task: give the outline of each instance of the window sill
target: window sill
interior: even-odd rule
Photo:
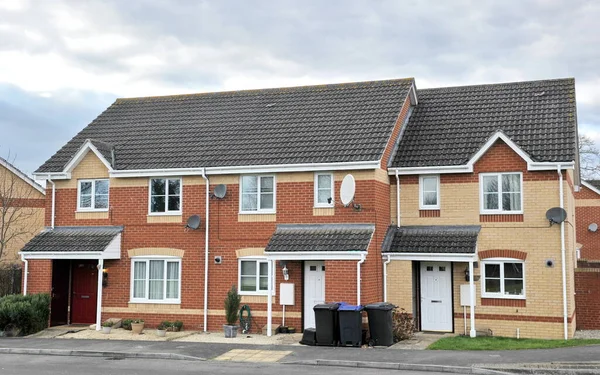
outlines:
[[[181,216],[182,214],[182,212],[180,211],[178,212],[151,212],[146,215],[148,216]]]
[[[422,209],[420,210],[419,211],[419,217],[440,217],[441,215],[440,210],[438,209],[425,209],[427,210]]]
[[[276,215],[275,213],[271,213],[245,214],[240,213],[239,215],[238,213],[238,222],[275,222],[276,220]]]
[[[481,297],[481,306],[489,306],[510,307],[526,307],[526,299],[515,299],[495,298],[489,298]]]
[[[484,299],[488,299],[507,300],[526,300],[526,296],[518,296],[504,295],[482,294],[481,298]]]
[[[257,215],[272,214],[276,214],[276,211],[272,210],[268,210],[270,211],[240,211],[239,210],[238,215]]]
[[[74,212],[77,213],[105,213],[109,211],[109,209],[87,209],[89,210],[82,209],[78,209]]]
[[[179,300],[175,301],[147,300],[135,300],[133,299],[128,302],[130,304],[152,304],[171,305],[180,305],[181,301]]]
[[[148,215],[147,218],[147,223],[182,223],[183,219],[182,215]]]
[[[238,291],[238,295],[243,296],[250,296],[267,297],[269,293],[265,292],[244,292]],[[276,294],[275,290],[272,291],[272,296],[275,296]]]

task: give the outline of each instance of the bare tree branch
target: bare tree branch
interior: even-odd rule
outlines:
[[[592,179],[596,179],[600,178],[600,150],[596,146],[592,139],[584,135],[580,135],[579,138],[580,168],[582,179],[587,180]]]

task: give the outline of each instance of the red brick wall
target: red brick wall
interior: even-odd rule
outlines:
[[[600,329],[600,321],[599,317],[600,307],[600,272],[575,272],[575,295],[577,314],[577,318],[576,325],[578,330],[596,330]]]
[[[50,293],[52,286],[52,260],[28,260],[28,277],[27,294]]]
[[[313,216],[314,182],[278,182],[277,187],[277,222],[238,222],[239,200],[239,184],[229,184],[227,196],[222,200],[210,199],[209,310],[223,310],[223,300],[230,287],[238,282],[238,260],[234,251],[241,248],[266,246],[278,223],[375,223],[377,227],[362,274],[362,303],[380,301],[382,297],[382,267],[380,249],[389,221],[389,185],[372,180],[357,180],[355,203],[362,205],[360,212],[350,207],[335,206],[335,216]],[[103,291],[103,307],[127,308],[130,296],[130,280],[131,266],[127,250],[147,247],[180,249],[185,251],[182,263],[181,309],[203,310],[205,189],[204,185],[186,185],[184,177],[183,198],[183,219],[198,213],[202,218],[202,227],[195,231],[186,231],[183,224],[147,223],[148,197],[148,187],[110,187],[110,210],[108,219],[75,220],[77,189],[56,189],[56,212],[55,225],[60,226],[105,225],[124,225],[121,260],[107,260],[104,265],[109,271],[109,284]],[[351,273],[336,281],[326,282],[326,300],[344,300],[348,293],[352,298],[348,303],[356,300],[356,261],[345,261],[353,268]],[[188,328],[199,329],[203,319],[202,315],[188,315],[174,313],[167,315],[149,315],[123,316],[128,314],[104,314],[103,319],[113,316],[125,318],[142,317],[151,326],[165,319],[182,320]],[[295,306],[286,308],[287,312],[302,313],[302,263],[298,262],[290,268],[291,280],[295,280],[298,296]],[[219,329],[224,322],[224,316],[209,314],[208,325],[211,330]],[[266,304],[250,304],[253,311],[266,311]],[[336,266],[329,266],[326,273],[328,278],[337,272]],[[221,265],[214,264],[213,258],[218,255],[224,257]],[[272,310],[276,312],[283,310],[276,298]],[[350,292],[338,294],[337,282],[341,288],[351,288]],[[278,285],[282,280],[282,274],[278,267],[276,279]],[[286,323],[300,325],[300,319],[290,319]],[[265,322],[266,318],[255,316],[256,322]],[[339,192],[340,182],[336,182],[335,190]],[[45,217],[49,225],[50,214]]]
[[[600,230],[595,232],[591,232],[587,229],[592,222],[600,225],[600,205],[592,206],[593,205],[585,206],[590,203],[600,204],[600,195],[582,185],[580,191],[575,193],[576,203],[576,224],[577,242],[583,245],[581,249],[581,258],[587,260],[600,260]]]

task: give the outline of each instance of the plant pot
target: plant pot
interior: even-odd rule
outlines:
[[[110,333],[112,329],[112,327],[102,327],[102,330],[104,334],[110,334]]]
[[[167,330],[163,330],[157,329],[156,333],[158,337],[165,337],[166,335]]]
[[[225,338],[233,338],[237,337],[237,332],[239,327],[236,325],[223,325],[224,330]]]
[[[141,334],[144,328],[144,323],[131,323],[132,331],[135,334]]]

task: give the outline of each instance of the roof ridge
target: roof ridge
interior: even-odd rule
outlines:
[[[551,83],[549,82],[570,81],[575,81],[575,77],[563,77],[565,78],[542,79],[538,80],[520,81],[513,81],[484,84],[461,85],[447,86],[434,87],[421,89],[417,89],[417,92],[428,91],[432,91],[448,89],[465,89],[472,88],[504,86],[512,85],[527,84],[546,82]]]
[[[115,104],[126,102],[139,101],[178,99],[184,100],[190,98],[212,96],[245,95],[250,95],[262,93],[286,92],[288,90],[299,91],[313,89],[341,89],[354,86],[365,86],[369,84],[375,84],[380,86],[386,84],[391,85],[395,83],[408,82],[414,82],[414,77],[408,77],[404,78],[388,79],[364,81],[356,81],[333,83],[328,84],[308,85],[292,86],[274,87],[255,89],[216,91],[204,92],[185,94],[163,95],[140,97],[117,98]]]

